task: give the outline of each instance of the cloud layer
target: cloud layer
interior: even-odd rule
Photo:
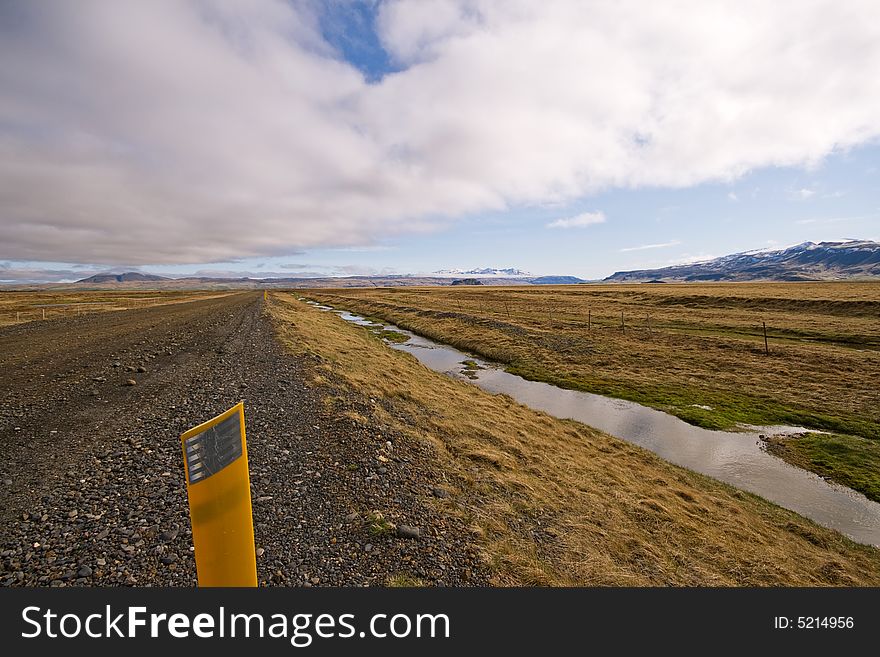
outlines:
[[[557,219],[547,224],[547,228],[560,228],[564,229],[573,228],[581,228],[606,222],[606,217],[602,211],[596,212],[587,212],[571,217]]]
[[[440,1],[382,2],[377,22],[381,42],[399,71],[371,84],[321,38],[316,6],[269,0],[211,2],[21,2],[0,8],[0,258],[111,264],[195,263],[291,252],[314,247],[367,245],[402,232],[430,230],[468,214],[529,204],[564,203],[609,187],[686,186],[708,180],[731,179],[757,166],[814,164],[830,152],[880,136],[880,87],[872,79],[880,67],[880,19],[875,1],[714,2],[686,0],[671,3],[550,1],[542,2]]]
[[[680,240],[675,239],[661,243],[655,243],[629,247],[619,249],[619,252],[623,253],[628,252],[648,250],[667,248],[681,244]]]

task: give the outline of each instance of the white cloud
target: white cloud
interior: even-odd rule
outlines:
[[[564,229],[573,228],[580,228],[602,223],[605,223],[606,218],[603,212],[598,211],[596,212],[588,212],[567,218],[561,218],[553,221],[547,224],[547,228],[560,228]]]
[[[812,197],[816,194],[815,190],[807,188],[803,188],[793,191],[791,194],[792,197],[798,200],[806,200]]]
[[[319,277],[324,274],[314,272],[300,271],[262,271],[258,269],[200,269],[191,273],[161,274],[173,278],[197,277],[218,278],[254,278],[258,279],[267,278],[286,278]]]
[[[86,268],[60,268],[54,269],[35,267],[15,267],[10,263],[0,262],[0,283],[35,283],[48,281],[57,282],[73,281],[84,278],[100,272],[96,269]]]
[[[739,200],[739,199],[736,193],[731,191],[732,192],[728,192],[727,197],[730,201],[734,201],[735,202]]]
[[[647,250],[665,248],[675,246],[681,244],[681,240],[672,240],[667,242],[642,245],[639,246],[629,247],[619,249],[619,252],[627,252]]]
[[[760,2],[684,0],[675,3],[548,1],[437,0],[381,3],[379,21],[381,41],[402,70],[371,84],[323,41],[312,3],[230,0],[221,3],[64,1],[34,3],[21,0],[0,7],[0,258],[114,264],[189,263],[286,254],[301,249],[373,245],[403,232],[435,230],[458,216],[531,204],[567,203],[606,188],[650,186],[683,187],[711,180],[727,181],[761,166],[814,165],[834,149],[844,149],[880,136],[880,85],[872,84],[871,72],[880,70],[880,29],[875,0],[851,0],[843,11],[836,0]]]
[[[352,252],[361,253],[393,251],[398,250],[398,247],[389,245],[367,245],[365,246],[354,246],[335,248],[328,249],[328,251]]]
[[[334,267],[333,271],[334,275],[341,276],[389,276],[399,274],[394,268],[387,267],[378,268],[361,265],[342,265]]]

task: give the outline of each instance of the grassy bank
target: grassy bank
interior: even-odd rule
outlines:
[[[783,436],[772,438],[768,444],[771,452],[798,466],[811,470],[827,478],[864,493],[868,498],[880,502],[880,442],[853,436],[821,434],[812,433],[804,436]]]
[[[325,386],[329,397],[339,385],[372,401],[372,416],[365,419],[379,429],[387,425],[412,439],[431,445],[448,476],[449,499],[439,499],[426,493],[425,504],[438,504],[449,514],[461,514],[471,523],[496,574],[495,582],[504,585],[880,585],[880,550],[857,545],[842,536],[756,497],[663,461],[651,453],[574,422],[558,420],[427,369],[410,355],[392,350],[370,332],[296,301],[292,295],[271,293],[268,307],[275,319],[279,337],[292,351],[314,355],[314,384]]]
[[[309,292],[314,299],[391,321],[405,328],[506,364],[511,373],[565,387],[632,400],[673,414],[696,425],[716,429],[732,428],[738,423],[762,425],[787,424],[876,440],[880,438],[880,314],[880,283],[791,283],[787,284],[636,285],[495,288],[432,288],[354,289]],[[767,326],[769,355],[765,350],[763,325]],[[848,473],[839,468],[834,478]]]

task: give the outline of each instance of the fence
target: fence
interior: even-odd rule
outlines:
[[[666,335],[706,334],[711,328],[690,327],[666,323],[649,312],[633,309],[631,313],[607,309],[601,314],[595,313],[590,306],[580,313],[574,313],[562,304],[534,304],[523,313],[517,313],[516,304],[507,299],[479,298],[468,304],[469,299],[448,299],[449,306],[424,307],[385,303],[371,298],[329,294],[324,296],[337,298],[342,304],[358,301],[391,312],[409,310],[440,313],[442,318],[456,318],[461,322],[474,327],[485,321],[505,320],[509,323],[519,323],[529,326],[554,330],[582,330],[591,335],[600,332],[613,332],[630,338],[643,339],[659,338]],[[737,334],[741,337],[763,340],[763,352],[768,357],[771,353],[769,342],[772,337],[765,319],[760,324],[739,326],[735,331],[725,330],[720,332]]]
[[[33,305],[0,313],[0,324],[7,325],[37,321],[50,320],[83,316],[98,313],[126,310],[153,305],[149,303],[150,299],[124,299],[126,300],[56,304]]]

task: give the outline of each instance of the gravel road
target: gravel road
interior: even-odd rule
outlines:
[[[309,358],[287,355],[273,337],[270,320],[262,313],[262,293],[241,293],[215,299],[0,328],[0,446],[0,584],[8,586],[132,585],[143,586],[193,586],[196,580],[179,438],[180,433],[244,399],[247,428],[259,578],[263,585],[384,585],[390,582],[419,582],[429,585],[482,585],[489,579],[473,537],[442,489],[443,477],[429,448],[392,433],[377,424],[359,425],[339,411],[351,410],[370,419],[373,401],[346,392],[331,415],[319,389],[306,385]]]

